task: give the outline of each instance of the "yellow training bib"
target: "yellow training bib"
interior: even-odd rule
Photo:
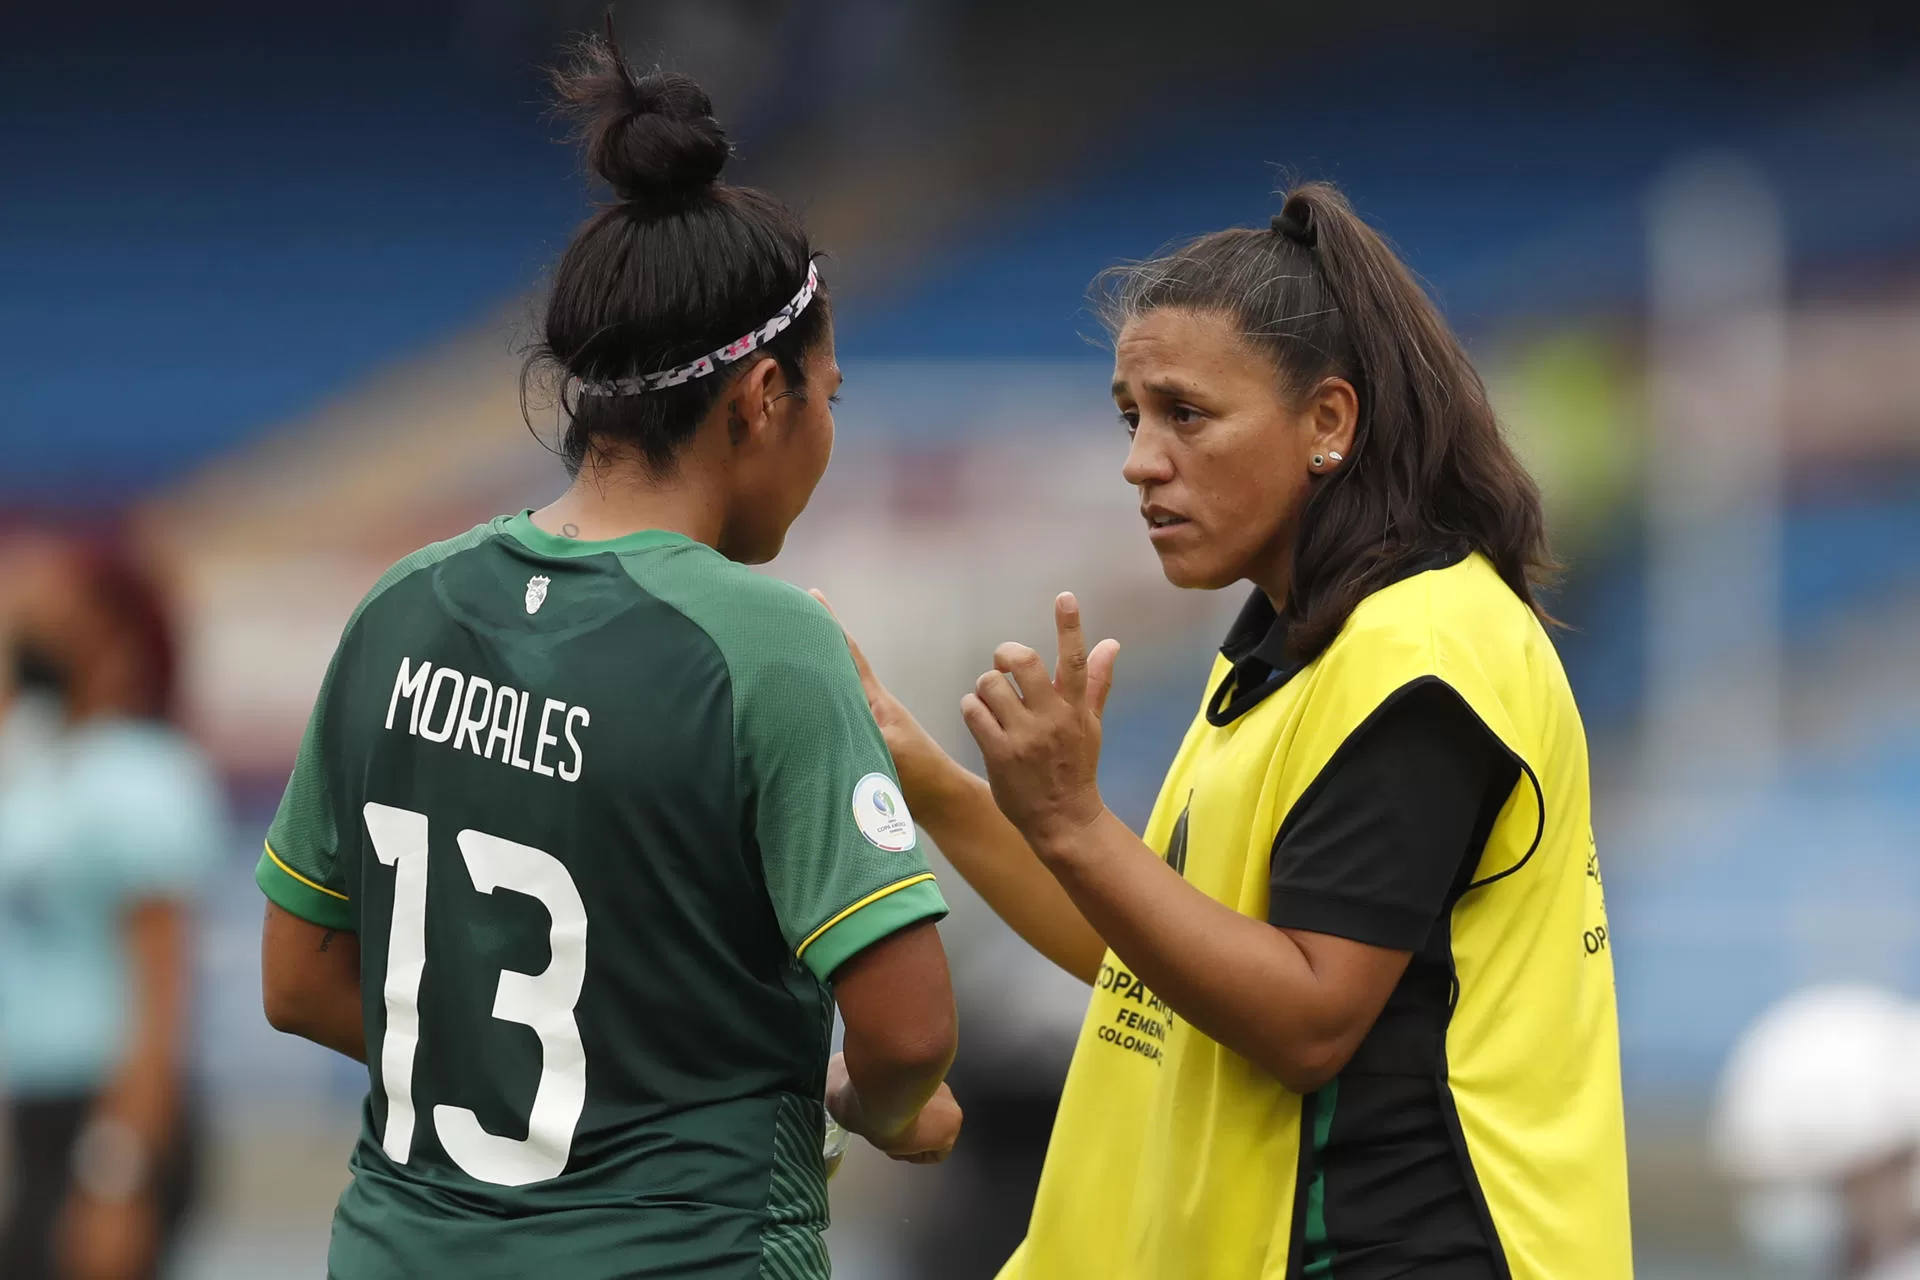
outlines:
[[[1362,602],[1329,648],[1246,714],[1220,727],[1197,715],[1167,776],[1144,838],[1199,890],[1251,917],[1266,919],[1272,846],[1285,817],[1345,741],[1402,688],[1419,681],[1443,680],[1521,763],[1524,776],[1494,824],[1473,882],[1451,914],[1452,959],[1459,990],[1436,1072],[1457,1116],[1463,1166],[1483,1202],[1512,1280],[1620,1280],[1631,1275],[1624,1133],[1612,967],[1592,834],[1585,735],[1558,657],[1539,622],[1481,555],[1388,586]],[[1101,968],[1062,1099],[1027,1239],[1001,1272],[1001,1280],[1291,1280],[1304,1272],[1299,1250],[1318,1210],[1313,1187],[1300,1188],[1303,1100],[1257,1067],[1186,1025],[1109,951]],[[1232,669],[1221,659],[1209,688]]]

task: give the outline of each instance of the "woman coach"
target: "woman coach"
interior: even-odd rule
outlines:
[[[1252,582],[1141,841],[1103,806],[1094,777],[1117,644],[1085,649],[1073,596],[1055,603],[1060,662],[1051,675],[1031,648],[1004,644],[961,708],[986,762],[987,782],[955,765],[861,665],[914,812],[963,876],[1035,947],[1094,987],[1028,1232],[1001,1280],[1278,1280],[1282,1277],[1611,1280],[1631,1271],[1614,991],[1591,828],[1584,732],[1533,592],[1549,563],[1537,490],[1506,444],[1468,358],[1405,268],[1330,186],[1296,188],[1269,230],[1226,230],[1109,277],[1104,295],[1116,347],[1114,394],[1132,442],[1124,470],[1170,582],[1206,590]]]

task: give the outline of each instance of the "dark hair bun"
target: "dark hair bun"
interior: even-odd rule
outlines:
[[[678,204],[699,195],[714,184],[732,150],[724,131],[712,114],[711,101],[698,83],[685,75],[661,71],[637,77],[612,42],[596,37],[583,41],[553,77],[562,112],[573,118],[589,164],[623,202]]]

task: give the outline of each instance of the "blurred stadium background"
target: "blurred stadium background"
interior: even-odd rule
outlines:
[[[1174,596],[1137,528],[1085,284],[1098,268],[1216,226],[1265,220],[1284,174],[1335,179],[1423,272],[1470,343],[1546,492],[1568,572],[1561,644],[1591,731],[1620,995],[1641,1274],[1651,1279],[1751,1276],[1705,1146],[1707,1099],[1738,1029],[1790,987],[1841,976],[1920,988],[1920,8],[1839,0],[1812,10],[1712,0],[1556,4],[1189,0],[1178,7],[1118,0],[636,0],[616,6],[629,49],[700,76],[739,145],[733,178],[769,186],[805,210],[828,262],[847,384],[834,469],[773,573],[827,590],[891,682],[949,744],[965,742],[954,704],[997,640],[1044,638],[1050,593],[1071,586],[1127,649],[1109,723],[1106,794],[1125,817],[1143,819],[1234,600]],[[384,565],[417,545],[558,492],[564,476],[523,424],[517,381],[530,306],[589,194],[542,106],[535,68],[601,14],[598,0],[513,0],[76,6],[17,0],[0,21],[0,527],[126,528],[176,591],[187,633],[187,719],[230,785],[233,849],[203,902],[198,1053],[218,1143],[184,1277],[317,1276],[365,1076],[267,1028],[258,1011],[256,851],[339,625]],[[978,1142],[937,1172],[854,1158],[835,1184],[835,1258],[849,1280],[980,1274],[1014,1237],[1081,1000],[957,888],[950,938],[967,1022],[958,1087]]]

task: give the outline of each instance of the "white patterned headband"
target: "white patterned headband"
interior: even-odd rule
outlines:
[[[665,371],[606,381],[573,380],[580,394],[595,396],[618,396],[635,395],[679,385],[710,374],[722,366],[736,362],[767,343],[790,326],[814,299],[818,288],[817,267],[811,262],[803,286],[781,310],[761,326],[721,348],[690,362]]]

